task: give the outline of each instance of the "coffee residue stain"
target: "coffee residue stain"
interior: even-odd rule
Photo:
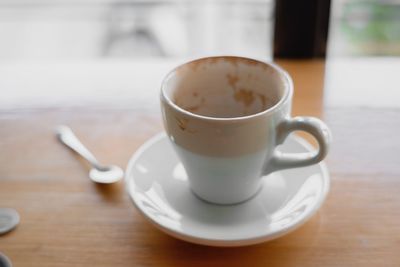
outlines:
[[[209,61],[210,64],[214,64],[218,62],[219,58],[217,57],[212,57],[214,58],[210,58]]]
[[[205,64],[202,69],[206,70],[206,65],[208,64],[212,65],[216,63],[220,60],[223,60],[231,64],[235,67],[237,68],[239,63],[243,63],[250,66],[261,66],[262,69],[267,71],[270,72],[274,72],[272,68],[271,68],[267,65],[261,62],[255,60],[244,58],[231,57],[227,56],[229,57],[212,57],[205,60],[203,59],[193,61],[187,64],[187,66],[195,72],[198,68],[201,65]],[[176,70],[179,71],[179,69]]]
[[[231,64],[235,67],[239,66],[238,65],[238,61],[242,60],[240,58],[230,57],[224,57],[221,59],[223,59],[227,62]]]
[[[268,107],[267,101],[269,100],[265,95],[258,93],[257,92],[257,97],[259,97],[260,101],[261,101],[263,110],[267,109]]]
[[[176,120],[179,128],[183,131],[185,131],[187,128],[187,124],[189,120],[185,118],[179,118],[175,117]]]
[[[239,79],[238,75],[233,74],[229,74],[229,72],[226,76],[228,81],[228,84],[234,89],[236,89],[236,85],[239,80]]]
[[[254,101],[254,94],[251,90],[243,89],[238,89],[234,94],[234,99],[238,102],[242,103],[247,107],[251,105]]]
[[[269,68],[269,66],[261,62],[255,60],[249,59],[243,59],[244,63],[250,66],[255,66],[260,67],[264,70],[268,70]]]
[[[200,107],[201,106],[195,105],[197,106],[193,106],[185,108],[184,109],[188,111],[193,112],[197,111]]]
[[[181,118],[175,117],[176,120],[179,128],[183,131],[188,133],[193,134],[197,132],[196,130],[190,129],[188,127],[189,119],[183,118]]]
[[[260,64],[260,62],[250,59],[244,58],[243,57],[242,61],[246,62],[244,63],[250,66],[256,66]]]
[[[184,65],[177,67],[174,72],[176,72],[174,73],[178,76],[182,76],[186,75],[189,70],[189,66],[188,68],[189,65]]]
[[[178,106],[181,107],[181,104],[178,97],[174,96],[173,98],[173,102]]]
[[[189,63],[188,66],[194,71],[192,72],[196,72],[196,71],[201,64],[202,66],[203,62],[200,60],[196,61],[194,61]]]

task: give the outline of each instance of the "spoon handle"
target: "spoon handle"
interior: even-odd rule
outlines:
[[[100,165],[99,163],[93,154],[82,144],[69,127],[62,125],[58,126],[56,130],[56,134],[59,140],[65,145],[74,151],[85,159],[94,167],[98,169],[102,167]]]

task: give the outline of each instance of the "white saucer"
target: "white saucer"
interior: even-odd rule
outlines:
[[[325,164],[321,163],[313,166],[282,171],[264,177],[263,187],[257,195],[248,201],[237,205],[214,205],[201,200],[192,193],[189,188],[186,174],[165,134],[159,134],[148,141],[136,152],[129,162],[126,173],[126,181],[128,192],[135,206],[153,225],[170,235],[183,240],[199,244],[214,246],[241,246],[254,244],[277,238],[297,228],[310,218],[318,209],[323,202],[329,189],[329,176]],[[289,152],[307,152],[313,149],[305,140],[298,137],[288,137],[285,143],[279,150]]]

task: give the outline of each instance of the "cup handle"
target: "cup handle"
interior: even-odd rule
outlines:
[[[324,159],[327,154],[331,140],[331,133],[328,127],[319,119],[312,117],[293,117],[285,120],[279,124],[277,131],[277,144],[282,144],[289,134],[294,131],[304,131],[311,134],[318,142],[319,148],[317,151],[302,153],[283,153],[275,150],[269,163],[264,170],[264,176],[275,171],[284,169],[300,167],[311,165],[319,162]]]

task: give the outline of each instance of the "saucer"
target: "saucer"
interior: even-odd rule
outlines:
[[[281,171],[273,173],[263,178],[263,186],[256,196],[249,200],[240,204],[232,205],[218,205],[205,202],[194,195],[189,188],[187,177],[184,169],[165,134],[162,133],[147,141],[131,158],[126,171],[126,183],[128,192],[136,208],[155,226],[166,233],[179,239],[198,244],[214,246],[241,246],[254,244],[274,239],[286,234],[302,225],[316,212],[323,202],[328,192],[330,179],[326,166],[322,162],[312,166]],[[289,136],[279,150],[285,152],[308,152],[314,149],[306,141],[299,137]]]

